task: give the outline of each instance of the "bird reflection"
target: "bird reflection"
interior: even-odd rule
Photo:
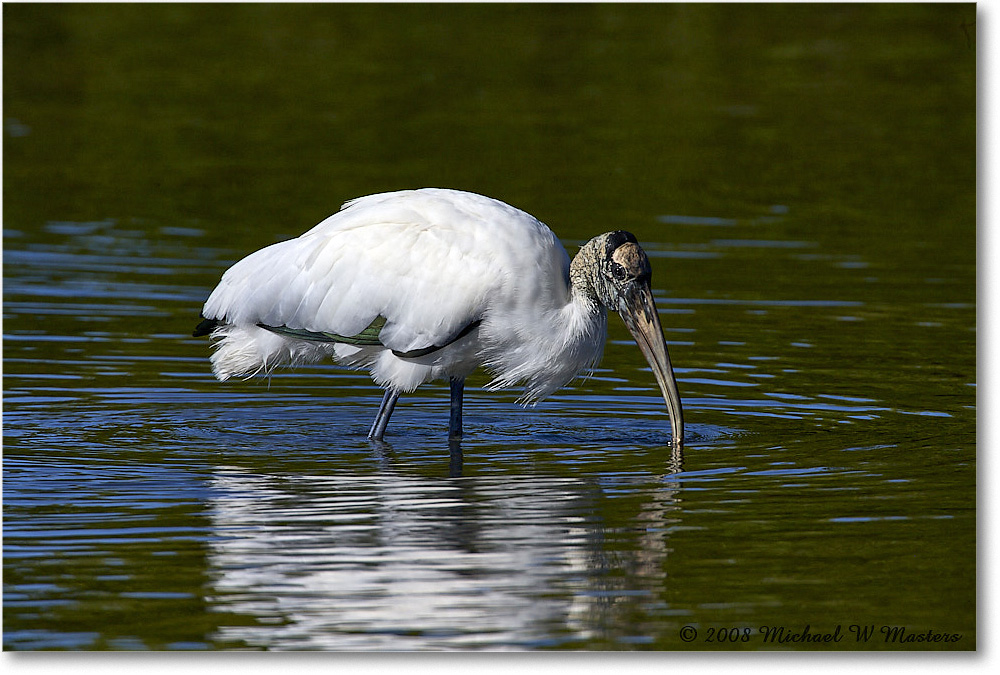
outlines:
[[[447,477],[452,478],[462,478],[464,458],[460,438],[451,438],[447,441],[449,456]],[[393,469],[396,459],[392,444],[382,440],[367,439],[374,455],[383,469]]]
[[[609,637],[608,633],[630,624],[625,618],[662,596],[667,579],[665,569],[669,537],[679,520],[678,483],[653,476],[615,475],[608,478],[503,475],[467,477],[457,481],[407,475],[393,468],[392,450],[383,444],[376,449],[388,466],[370,475],[263,475],[223,466],[213,474],[210,518],[217,534],[209,541],[210,599],[219,614],[251,617],[220,628],[217,638],[270,649],[425,649],[530,648],[541,645],[575,644]],[[462,449],[456,441],[450,444],[449,475],[462,475]],[[642,496],[638,511],[633,498],[618,499],[622,493]]]

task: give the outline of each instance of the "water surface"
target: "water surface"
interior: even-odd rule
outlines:
[[[5,649],[863,649],[974,649],[976,644],[976,537],[975,46],[973,5],[801,6],[392,6],[6,6],[4,10],[3,468]],[[572,251],[592,235],[620,227],[636,233],[652,260],[654,289],[683,398],[689,437],[682,457],[667,446],[669,424],[651,373],[616,316],[599,369],[534,408],[516,406],[517,392],[485,392],[485,375],[469,380],[462,444],[447,443],[447,388],[438,382],[402,399],[382,446],[364,440],[381,394],[365,376],[326,365],[276,373],[267,381],[217,383],[210,375],[207,341],[190,337],[201,304],[228,264],[264,245],[299,234],[357,195],[428,184],[468,189],[505,199],[547,221]],[[766,640],[770,629],[842,636],[829,643]],[[940,642],[903,642],[908,633]]]

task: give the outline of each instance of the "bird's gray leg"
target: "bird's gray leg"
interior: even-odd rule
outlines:
[[[381,403],[379,409],[368,436],[370,440],[382,441],[390,416],[401,393],[397,390],[391,388],[386,390]]]
[[[458,438],[450,438],[448,443],[450,452],[449,471],[449,477],[455,478],[463,476],[463,453],[461,447],[461,440]]]
[[[450,388],[451,398],[450,411],[449,438],[454,439],[462,438],[462,412],[464,388],[464,377],[452,377],[450,380]]]

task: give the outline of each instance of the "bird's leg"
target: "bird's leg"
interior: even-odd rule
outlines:
[[[448,443],[450,452],[449,471],[449,477],[454,478],[463,476],[463,453],[461,447],[461,441],[457,438],[450,438]]]
[[[464,377],[452,377],[450,380],[450,390],[451,398],[450,411],[449,438],[454,439],[462,438],[462,412],[464,388]]]
[[[400,394],[399,390],[389,388],[385,392],[377,414],[367,438],[371,440],[381,441],[390,418]]]

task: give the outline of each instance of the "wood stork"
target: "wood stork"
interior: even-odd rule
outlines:
[[[651,270],[648,258],[631,233],[617,230],[587,241],[572,261],[552,231],[536,218],[501,201],[468,192],[429,188],[371,195],[346,202],[342,209],[299,237],[262,248],[229,268],[206,302],[194,336],[212,334],[215,350],[210,360],[217,379],[266,374],[279,365],[315,362],[328,356],[348,367],[367,370],[385,392],[368,438],[381,440],[399,395],[432,380],[449,378],[451,398],[450,437],[460,437],[464,378],[481,365],[494,376],[488,390],[523,384],[522,405],[540,400],[599,362],[606,336],[608,308],[618,311],[651,367],[666,402],[675,448],[683,443],[682,406],[650,286]]]

